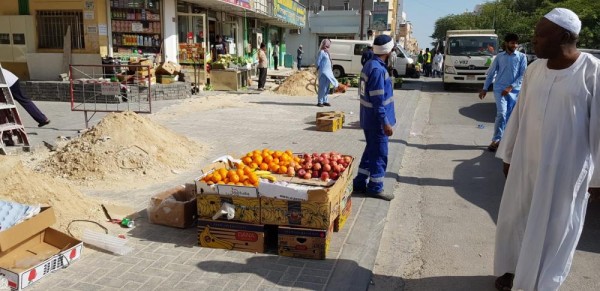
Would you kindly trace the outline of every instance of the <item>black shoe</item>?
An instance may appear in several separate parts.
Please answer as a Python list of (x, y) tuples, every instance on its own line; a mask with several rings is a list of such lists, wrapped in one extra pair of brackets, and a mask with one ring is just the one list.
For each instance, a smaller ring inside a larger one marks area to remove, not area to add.
[(15, 143), (13, 139), (12, 138), (10, 139), (3, 140), (4, 145), (7, 146), (15, 146)]
[(38, 127), (42, 127), (50, 123), (50, 120), (47, 120), (38, 124)]
[(390, 201), (394, 199), (394, 195), (391, 193), (386, 193), (382, 191), (383, 192), (375, 193), (367, 193), (367, 195), (374, 198), (381, 199), (386, 201)]
[(331, 104), (327, 102), (323, 103), (324, 106), (329, 106), (330, 108)]
[(315, 106), (321, 107), (325, 106), (321, 103), (319, 103)]

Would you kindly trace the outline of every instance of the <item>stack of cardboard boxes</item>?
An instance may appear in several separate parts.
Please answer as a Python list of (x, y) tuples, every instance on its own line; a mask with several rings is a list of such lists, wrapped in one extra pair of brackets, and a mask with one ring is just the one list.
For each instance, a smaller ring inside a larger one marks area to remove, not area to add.
[(181, 66), (178, 64), (169, 61), (160, 65), (157, 69), (157, 79), (158, 83), (163, 84), (169, 84), (175, 82), (179, 73), (181, 70)]
[(155, 70), (152, 61), (146, 59), (130, 58), (129, 65), (129, 70), (134, 72), (135, 79), (137, 83), (147, 85), (151, 85), (156, 83), (156, 79)]
[[(279, 255), (315, 259), (325, 259), (332, 233), (341, 229), (351, 212), (350, 196), (352, 192), (351, 174), (353, 170), (352, 164), (344, 171), (336, 181), (328, 182), (302, 179), (277, 175), (278, 180), (298, 185), (313, 186), (301, 190), (273, 183), (260, 183), (259, 188), (233, 185), (208, 185), (200, 179), (217, 169), (224, 167), (230, 169), (232, 165), (226, 162), (216, 162), (202, 169), (203, 175), (196, 180), (199, 238), (200, 246), (262, 253), (268, 251), (270, 247), (276, 248)], [(268, 241), (277, 241), (276, 246), (268, 245)]]
[(316, 126), (318, 131), (334, 132), (342, 128), (345, 121), (345, 117), (344, 112), (340, 111), (328, 111), (326, 112), (317, 112), (316, 117)]
[(6, 279), (11, 290), (20, 290), (36, 282), (50, 273), (68, 266), (80, 258), (83, 250), (83, 242), (50, 227), (56, 221), (54, 210), (50, 207), (42, 207), (41, 212), (35, 216), (12, 227), (0, 232), (0, 275)]

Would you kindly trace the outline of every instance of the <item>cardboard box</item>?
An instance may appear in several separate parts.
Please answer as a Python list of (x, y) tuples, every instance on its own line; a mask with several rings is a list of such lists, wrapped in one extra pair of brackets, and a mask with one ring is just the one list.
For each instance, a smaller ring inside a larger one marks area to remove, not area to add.
[(329, 246), (333, 229), (333, 224), (331, 224), (329, 228), (324, 230), (307, 229), (288, 227), (278, 227), (278, 254), (282, 256), (294, 257), (310, 259), (325, 259)]
[(145, 77), (149, 75), (154, 76), (155, 74), (155, 69), (149, 69), (151, 70), (144, 69), (142, 70), (137, 70), (135, 76), (138, 77)]
[(316, 125), (317, 132), (318, 131), (334, 132), (342, 128), (343, 124), (343, 120), (341, 117), (337, 116), (326, 116), (318, 118), (317, 117)]
[(333, 231), (335, 232), (339, 232), (344, 226), (351, 214), (352, 210), (352, 202), (351, 197), (348, 197), (345, 206), (338, 217), (339, 218), (335, 218)]
[(260, 200), (257, 187), (226, 185), (219, 184), (209, 185), (201, 180), (205, 176), (217, 169), (221, 168), (232, 169), (230, 164), (223, 162), (216, 162), (209, 165), (201, 170), (203, 174), (195, 180), (198, 206), (198, 215), (202, 218), (210, 218), (218, 212), (225, 202), (233, 205), (235, 209), (235, 217), (231, 220), (256, 224), (260, 224)]
[(316, 115), (316, 119), (318, 119), (322, 117), (332, 116), (337, 117), (341, 117), (342, 119), (342, 124), (345, 123), (345, 113), (342, 111), (327, 111), (323, 112), (317, 112)]
[(174, 82), (175, 82), (175, 75), (156, 75), (157, 79), (157, 82), (161, 84), (170, 84)]
[(54, 210), (45, 206), (39, 214), (0, 233), (0, 275), (6, 279), (11, 290), (21, 290), (29, 286), (52, 272), (63, 268), (80, 258), (83, 250), (83, 242), (49, 227), (55, 222)]
[(265, 229), (263, 225), (258, 225), (232, 222), (228, 222), (216, 220), (198, 219), (199, 243), (200, 247), (205, 247), (261, 253), (265, 253)]
[(150, 223), (182, 228), (186, 228), (192, 225), (197, 220), (197, 203), (194, 183), (178, 186), (157, 194), (151, 197), (150, 205), (147, 209), (148, 216)]
[(168, 61), (162, 64), (157, 68), (157, 72), (160, 74), (167, 75), (173, 75), (181, 71), (181, 67), (180, 65), (170, 61)]
[[(261, 213), (260, 209), (260, 198), (256, 197), (224, 196), (215, 194), (202, 194), (197, 196), (197, 208), (199, 217), (204, 218), (212, 218), (215, 214), (219, 212), (223, 204), (224, 203), (228, 203), (234, 206), (235, 212), (234, 218), (230, 221), (238, 221), (253, 224), (260, 224)], [(225, 216), (223, 216), (219, 219), (226, 220)]]
[[(344, 194), (347, 190), (353, 170), (354, 163), (351, 163), (334, 184), (330, 186), (307, 191), (304, 193), (294, 194), (289, 188), (275, 184), (269, 185), (267, 187), (259, 186), (261, 194), (260, 201), (261, 224), (268, 224), (323, 229), (328, 229), (333, 223), (340, 213), (340, 203)], [(282, 199), (283, 195), (277, 195), (278, 190), (286, 194), (287, 199)], [(296, 199), (302, 194), (306, 194), (306, 199)], [(290, 178), (291, 181), (300, 182), (298, 178)]]
[(151, 60), (145, 59), (130, 59), (129, 64), (129, 70), (132, 71), (146, 71), (150, 68), (152, 68), (153, 64)]

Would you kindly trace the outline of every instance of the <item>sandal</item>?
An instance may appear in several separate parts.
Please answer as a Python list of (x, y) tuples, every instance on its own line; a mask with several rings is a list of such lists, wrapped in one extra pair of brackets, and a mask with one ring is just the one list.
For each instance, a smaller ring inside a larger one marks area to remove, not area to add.
[(510, 273), (505, 273), (505, 274), (499, 277), (495, 280), (495, 286), (497, 290), (502, 291), (511, 291), (513, 286), (514, 274)]

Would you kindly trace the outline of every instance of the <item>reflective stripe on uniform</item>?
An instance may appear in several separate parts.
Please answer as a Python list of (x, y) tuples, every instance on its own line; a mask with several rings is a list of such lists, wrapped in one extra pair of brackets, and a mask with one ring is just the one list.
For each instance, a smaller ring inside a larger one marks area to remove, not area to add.
[(370, 175), (370, 171), (369, 171), (365, 169), (359, 168), (358, 171), (359, 174)]
[(392, 97), (388, 98), (388, 99), (383, 101), (382, 104), (383, 106), (387, 106), (388, 105), (394, 101)]
[(370, 182), (379, 183), (383, 183), (384, 181), (384, 177), (380, 177), (376, 178), (374, 177), (370, 177), (369, 180)]
[(372, 103), (369, 102), (361, 98), (360, 100), (360, 104), (365, 107), (369, 108), (373, 108), (373, 107)]
[(380, 90), (375, 90), (369, 91), (369, 95), (372, 96), (376, 96), (385, 94), (384, 93), (384, 89), (378, 89)]
[(390, 77), (389, 73), (386, 71), (385, 74), (385, 80), (389, 79)]
[(369, 78), (368, 75), (364, 74), (366, 73), (361, 73), (361, 76), (360, 77), (366, 81), (364, 82), (368, 82)]

